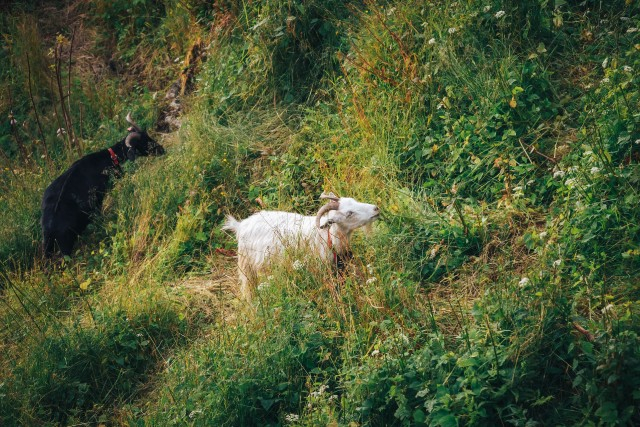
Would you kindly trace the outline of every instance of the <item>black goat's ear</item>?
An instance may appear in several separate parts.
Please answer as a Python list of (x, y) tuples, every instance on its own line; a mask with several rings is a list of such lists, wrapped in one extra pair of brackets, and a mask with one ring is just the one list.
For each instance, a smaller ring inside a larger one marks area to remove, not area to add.
[(127, 152), (127, 156), (128, 160), (133, 161), (136, 159), (136, 152), (135, 148), (131, 147), (132, 148), (129, 148)]

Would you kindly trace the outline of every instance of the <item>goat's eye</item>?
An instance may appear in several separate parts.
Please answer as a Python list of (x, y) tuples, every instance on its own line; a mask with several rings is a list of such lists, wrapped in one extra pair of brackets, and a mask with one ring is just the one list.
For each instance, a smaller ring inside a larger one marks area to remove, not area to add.
[(348, 211), (346, 215), (347, 217), (351, 217), (354, 213), (353, 211)]

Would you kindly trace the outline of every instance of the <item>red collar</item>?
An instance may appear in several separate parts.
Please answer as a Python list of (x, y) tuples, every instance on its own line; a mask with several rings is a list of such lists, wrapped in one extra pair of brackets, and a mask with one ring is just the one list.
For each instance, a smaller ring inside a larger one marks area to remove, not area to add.
[(119, 161), (117, 156), (112, 148), (108, 148), (108, 151), (110, 155), (112, 161), (116, 167), (119, 167)]

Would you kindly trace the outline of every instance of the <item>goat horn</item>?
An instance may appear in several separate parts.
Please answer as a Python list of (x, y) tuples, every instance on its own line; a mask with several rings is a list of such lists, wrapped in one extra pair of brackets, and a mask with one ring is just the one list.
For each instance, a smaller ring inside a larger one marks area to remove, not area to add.
[(125, 140), (125, 145), (130, 148), (131, 148), (131, 142), (134, 140), (140, 139), (141, 135), (140, 134), (136, 132), (133, 132), (128, 134)]
[(337, 196), (332, 192), (330, 192), (327, 194), (323, 192), (323, 193), (320, 197), (320, 199), (329, 199), (335, 202), (337, 202), (339, 201), (339, 197)]
[(141, 132), (141, 128), (135, 123), (131, 117), (131, 112), (129, 112), (126, 117), (126, 121), (131, 124), (135, 131), (140, 132)]
[(316, 216), (316, 225), (320, 230), (320, 221), (322, 216), (327, 212), (331, 210), (335, 210), (339, 209), (339, 203), (336, 201), (332, 200), (332, 201), (326, 204), (320, 208)]

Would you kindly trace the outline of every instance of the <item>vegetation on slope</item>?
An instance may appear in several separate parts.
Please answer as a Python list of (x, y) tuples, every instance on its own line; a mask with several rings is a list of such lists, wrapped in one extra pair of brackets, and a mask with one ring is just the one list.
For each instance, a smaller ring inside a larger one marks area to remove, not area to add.
[[(3, 25), (1, 114), (16, 117), (19, 127), (3, 120), (0, 207), (9, 214), (0, 236), (3, 263), (0, 314), (3, 320), (0, 392), (0, 421), (3, 425), (101, 423), (148, 425), (513, 425), (640, 424), (639, 256), (640, 106), (640, 10), (634, 2), (495, 1), (481, 2), (264, 1), (260, 2), (148, 1), (140, 0), (33, 9), (16, 2), (0, 15)], [(38, 205), (43, 188), (82, 152), (100, 148), (123, 135), (123, 116), (129, 108), (149, 128), (156, 122), (165, 89), (183, 69), (194, 69), (188, 51), (201, 42), (208, 60), (198, 68), (193, 93), (181, 98), (187, 105), (180, 130), (162, 139), (169, 154), (130, 165), (111, 191), (103, 213), (83, 239), (74, 258), (50, 267), (39, 261)], [(236, 301), (226, 288), (235, 282), (235, 270), (215, 249), (235, 246), (218, 228), (226, 211), (243, 217), (261, 206), (312, 213), (323, 189), (381, 205), (385, 218), (354, 242), (355, 259), (340, 278), (308, 254), (292, 253), (263, 276), (252, 304)], [(192, 280), (213, 284), (200, 293), (187, 285)], [(53, 24), (45, 13), (67, 17)]]

